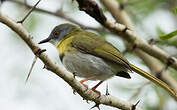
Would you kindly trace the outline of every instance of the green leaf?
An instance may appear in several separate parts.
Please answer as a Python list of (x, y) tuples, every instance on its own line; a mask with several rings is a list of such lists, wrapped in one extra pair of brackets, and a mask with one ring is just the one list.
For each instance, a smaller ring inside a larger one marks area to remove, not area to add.
[(156, 29), (157, 33), (159, 36), (165, 34), (165, 32), (158, 26), (156, 26)]
[(172, 32), (170, 32), (170, 33), (159, 36), (160, 38), (160, 39), (164, 40), (169, 39), (177, 35), (177, 30), (176, 30)]
[(175, 9), (174, 7), (171, 11), (175, 14), (177, 14), (177, 6)]

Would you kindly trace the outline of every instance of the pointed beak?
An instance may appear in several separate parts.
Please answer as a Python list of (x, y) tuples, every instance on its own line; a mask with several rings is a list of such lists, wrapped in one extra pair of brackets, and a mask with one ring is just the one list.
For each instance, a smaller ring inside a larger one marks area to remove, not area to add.
[(51, 38), (47, 37), (49, 38), (47, 38), (43, 40), (38, 43), (39, 44), (45, 43), (50, 41)]

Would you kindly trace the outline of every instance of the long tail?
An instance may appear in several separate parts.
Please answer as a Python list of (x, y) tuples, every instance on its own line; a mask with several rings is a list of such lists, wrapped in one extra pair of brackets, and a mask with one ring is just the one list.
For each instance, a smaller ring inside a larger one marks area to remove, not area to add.
[(148, 79), (156, 84), (157, 84), (163, 88), (170, 93), (171, 96), (175, 98), (176, 101), (177, 99), (177, 93), (165, 83), (159, 79), (152, 75), (139, 68), (132, 64), (130, 64), (131, 69), (135, 72), (144, 77)]

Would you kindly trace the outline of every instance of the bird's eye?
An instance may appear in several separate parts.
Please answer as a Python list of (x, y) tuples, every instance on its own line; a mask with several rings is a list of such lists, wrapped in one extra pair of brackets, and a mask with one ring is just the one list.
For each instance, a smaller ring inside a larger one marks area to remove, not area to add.
[(54, 34), (57, 38), (59, 33), (57, 32), (56, 32)]

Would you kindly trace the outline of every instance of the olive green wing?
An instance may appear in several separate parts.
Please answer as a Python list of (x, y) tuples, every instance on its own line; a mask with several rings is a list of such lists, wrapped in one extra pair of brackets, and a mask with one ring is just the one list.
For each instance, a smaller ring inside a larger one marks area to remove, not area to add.
[(94, 55), (105, 59), (108, 60), (112, 61), (118, 64), (123, 66), (131, 71), (131, 68), (129, 63), (123, 56), (119, 51), (119, 50), (114, 47), (113, 45), (108, 42), (103, 38), (93, 33), (85, 31), (84, 31), (82, 32), (81, 32), (75, 35), (75, 36), (72, 42), (72, 46), (82, 52)]

